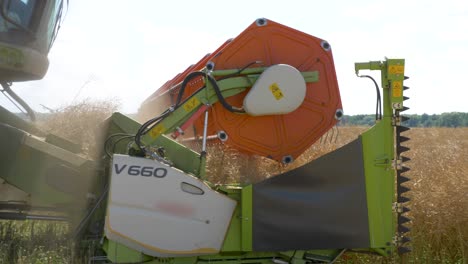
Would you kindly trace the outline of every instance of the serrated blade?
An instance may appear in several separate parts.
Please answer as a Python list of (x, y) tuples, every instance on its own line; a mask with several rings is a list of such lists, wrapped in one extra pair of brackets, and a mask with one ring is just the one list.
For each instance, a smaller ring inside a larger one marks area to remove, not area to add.
[(402, 243), (400, 244), (404, 244), (409, 242), (412, 240), (408, 237), (404, 236), (402, 237), (400, 242)]
[(401, 186), (397, 186), (398, 195), (400, 195), (409, 191), (410, 191), (410, 188), (403, 186), (399, 185)]
[(410, 228), (407, 227), (402, 225), (398, 225), (398, 233), (402, 234), (410, 232)]
[(400, 175), (399, 176), (398, 174), (397, 179), (398, 184), (400, 184), (410, 181), (410, 178)]
[(402, 153), (410, 150), (410, 148), (403, 146), (398, 146), (397, 150), (398, 154), (401, 154)]
[(404, 173), (410, 171), (410, 168), (405, 166), (402, 166), (400, 170), (399, 171), (400, 173)]
[(398, 196), (397, 198), (397, 202), (399, 203), (403, 203), (411, 201), (410, 200), (410, 198), (402, 196)]
[(407, 223), (411, 221), (412, 220), (407, 217), (400, 215), (398, 218), (398, 223), (401, 225)]
[(411, 159), (410, 158), (405, 156), (401, 156), (401, 158), (400, 156), (401, 160), (403, 163), (411, 161)]
[(397, 133), (399, 133), (399, 134), (407, 131), (411, 129), (408, 127), (402, 126), (398, 126), (397, 129)]
[(398, 250), (398, 254), (401, 254), (399, 255), (405, 254), (411, 252), (411, 249), (407, 247), (399, 247)]

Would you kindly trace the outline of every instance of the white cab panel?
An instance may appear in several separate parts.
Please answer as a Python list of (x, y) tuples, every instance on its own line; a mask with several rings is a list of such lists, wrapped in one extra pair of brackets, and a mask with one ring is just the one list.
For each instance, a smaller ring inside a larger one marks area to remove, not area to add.
[(214, 254), (220, 251), (237, 202), (213, 190), (200, 180), (181, 171), (153, 160), (116, 154), (113, 158), (111, 182), (105, 228), (105, 233), (108, 238), (149, 255), (165, 257), (176, 256), (190, 256), (208, 254)]

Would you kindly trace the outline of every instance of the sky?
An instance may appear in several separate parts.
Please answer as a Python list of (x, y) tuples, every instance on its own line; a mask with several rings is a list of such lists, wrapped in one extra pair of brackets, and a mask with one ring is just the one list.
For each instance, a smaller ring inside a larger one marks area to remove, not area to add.
[[(410, 109), (406, 113), (412, 114), (452, 112), (468, 112), (468, 86), (466, 79), (468, 72), (468, 0), (447, 0), (443, 1), (425, 0), (400, 0), (384, 1), (368, 0), (290, 1), (260, 0), (215, 1), (97, 0), (70, 0), (70, 5), (61, 29), (49, 56), (50, 66), (47, 74), (42, 80), (14, 84), (11, 88), (38, 112), (47, 111), (41, 105), (54, 109), (89, 98), (120, 101), (122, 113), (135, 113), (142, 102), (163, 84), (208, 53), (212, 52), (226, 40), (235, 37), (258, 18), (263, 17), (326, 40), (331, 44), (345, 114), (372, 114), (375, 110), (375, 89), (369, 80), (357, 78), (354, 72), (354, 62), (382, 60), (386, 57), (406, 59), (406, 75), (411, 78), (404, 83), (411, 88), (406, 93), (411, 99), (405, 102)], [(0, 103), (12, 109), (2, 98)]]

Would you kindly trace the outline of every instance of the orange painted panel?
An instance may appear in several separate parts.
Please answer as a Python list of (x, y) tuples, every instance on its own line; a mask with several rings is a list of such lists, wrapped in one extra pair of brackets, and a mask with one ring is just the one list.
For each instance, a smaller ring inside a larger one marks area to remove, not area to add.
[[(172, 86), (182, 81), (188, 73), (194, 69), (198, 70), (204, 67), (209, 60), (215, 63), (215, 70), (230, 69), (239, 69), (255, 61), (262, 61), (262, 65), (254, 65), (250, 67), (265, 67), (276, 64), (288, 64), (303, 72), (308, 71), (319, 71), (319, 81), (314, 83), (307, 83), (306, 97), (302, 105), (297, 109), (289, 114), (254, 117), (246, 114), (231, 113), (220, 104), (214, 104), (209, 114), (209, 133), (214, 134), (221, 130), (225, 131), (228, 135), (228, 139), (225, 143), (241, 151), (272, 158), (279, 161), (288, 156), (296, 158), (336, 124), (335, 111), (342, 108), (331, 48), (323, 40), (272, 21), (268, 19), (264, 25), (254, 22), (233, 40), (224, 44), (215, 52), (199, 61), (195, 66), (188, 69), (164, 86), (154, 96), (161, 97)], [(188, 96), (203, 86), (203, 82), (195, 80), (187, 86), (184, 98)], [(241, 106), (246, 92), (226, 99), (230, 104), (237, 107)], [(203, 122), (202, 118), (195, 122), (195, 127), (197, 134), (201, 134)], [(151, 102), (150, 98), (145, 102)]]

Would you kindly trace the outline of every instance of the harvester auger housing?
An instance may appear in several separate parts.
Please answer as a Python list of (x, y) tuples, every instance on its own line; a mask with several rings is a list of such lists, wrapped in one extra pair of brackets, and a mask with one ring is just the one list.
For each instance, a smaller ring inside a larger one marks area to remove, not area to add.
[[(164, 85), (143, 103), (138, 117), (146, 121), (141, 124), (119, 113), (114, 113), (103, 125), (106, 132), (103, 141), (105, 156), (102, 160), (92, 161), (80, 157), (71, 144), (58, 138), (46, 140), (40, 137), (33, 137), (18, 127), (0, 126), (1, 138), (16, 136), (16, 140), (1, 157), (9, 163), (2, 163), (0, 177), (30, 196), (21, 203), (1, 203), (10, 215), (21, 204), (23, 216), (32, 200), (37, 208), (44, 202), (47, 208), (65, 206), (64, 217), (78, 204), (86, 209), (74, 212), (74, 237), (91, 249), (90, 262), (139, 263), (332, 263), (348, 250), (388, 255), (397, 250), (401, 253), (408, 251), (403, 245), (408, 239), (402, 235), (408, 231), (403, 224), (410, 220), (403, 215), (408, 210), (403, 204), (409, 199), (402, 195), (408, 189), (401, 184), (409, 179), (402, 175), (409, 169), (402, 164), (408, 160), (400, 154), (408, 149), (400, 144), (408, 139), (399, 134), (407, 129), (401, 126), (404, 96), (404, 60), (400, 59), (355, 64), (356, 75), (362, 70), (378, 70), (382, 75), (383, 111), (377, 111), (375, 125), (352, 142), (305, 165), (253, 184), (217, 184), (208, 181), (206, 175), (208, 140), (218, 141), (249, 155), (260, 155), (284, 164), (290, 163), (340, 121), (343, 113), (330, 43), (263, 18), (257, 20), (236, 38), (228, 41)], [(29, 170), (20, 170), (23, 165), (41, 169), (34, 181), (41, 184), (37, 190), (25, 183)], [(92, 184), (77, 188), (66, 188), (63, 179), (76, 183), (85, 178)], [(201, 141), (201, 150), (194, 150), (180, 143), (184, 140)], [(24, 157), (25, 150), (39, 158), (34, 164)], [(50, 190), (53, 195), (41, 195), (41, 190)]]

